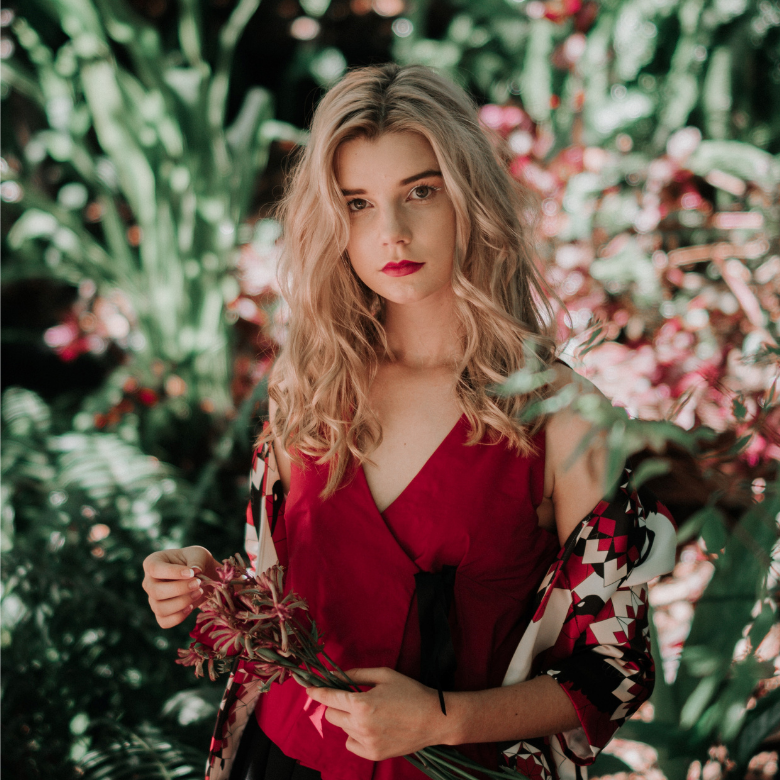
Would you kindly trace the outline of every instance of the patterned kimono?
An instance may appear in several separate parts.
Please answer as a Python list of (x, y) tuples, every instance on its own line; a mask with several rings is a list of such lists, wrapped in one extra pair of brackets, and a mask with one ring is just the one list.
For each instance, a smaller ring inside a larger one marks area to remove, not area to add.
[[(554, 736), (500, 745), (504, 764), (533, 780), (573, 780), (586, 777), (586, 770), (617, 730), (651, 694), (654, 682), (654, 665), (650, 650), (648, 599), (648, 581), (673, 569), (676, 546), (676, 529), (669, 511), (646, 489), (634, 490), (630, 485), (631, 470), (625, 468), (614, 499), (601, 501), (574, 529), (538, 588), (531, 620), (510, 663), (502, 685), (510, 685), (544, 673), (554, 677), (572, 701), (580, 721), (578, 728)], [(285, 509), (272, 451), (267, 445), (254, 454), (246, 519), (246, 551), (252, 566), (260, 572), (279, 562), (270, 533)], [(227, 780), (247, 718), (253, 717), (261, 683), (239, 662), (229, 679), (220, 708), (208, 758), (206, 780)]]

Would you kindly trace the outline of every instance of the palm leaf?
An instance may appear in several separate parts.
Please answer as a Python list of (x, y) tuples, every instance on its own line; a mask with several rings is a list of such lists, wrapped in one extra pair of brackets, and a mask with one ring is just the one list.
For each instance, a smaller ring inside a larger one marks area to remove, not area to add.
[(148, 726), (136, 732), (117, 728), (118, 734), (105, 745), (89, 751), (79, 763), (82, 780), (201, 780), (203, 758), (198, 752), (165, 738), (159, 729)]

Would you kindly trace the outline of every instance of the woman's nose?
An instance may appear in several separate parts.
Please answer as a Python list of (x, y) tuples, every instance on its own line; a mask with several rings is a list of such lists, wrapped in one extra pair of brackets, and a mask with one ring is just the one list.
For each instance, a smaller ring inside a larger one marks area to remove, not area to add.
[(407, 221), (401, 213), (396, 208), (389, 208), (384, 210), (380, 218), (380, 231), (382, 243), (392, 245), (400, 243), (408, 243), (411, 237), (409, 225)]

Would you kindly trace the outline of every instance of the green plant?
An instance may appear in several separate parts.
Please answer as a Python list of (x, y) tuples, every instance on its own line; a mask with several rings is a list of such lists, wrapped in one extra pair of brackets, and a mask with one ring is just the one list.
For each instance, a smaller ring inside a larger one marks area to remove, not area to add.
[[(261, 88), (250, 88), (234, 121), (226, 126), (226, 109), (235, 44), (261, 0), (241, 0), (219, 32), (212, 63), (206, 59), (198, 2), (189, 0), (179, 3), (179, 46), (167, 49), (157, 29), (133, 13), (122, 0), (34, 0), (11, 24), (19, 53), (3, 64), (4, 88), (22, 96), (40, 112), (41, 129), (33, 133), (3, 175), (21, 187), (12, 226), (6, 237), (5, 277), (54, 276), (75, 284), (88, 277), (102, 294), (118, 288), (128, 300), (134, 317), (132, 337), (126, 341), (136, 376), (147, 383), (160, 374), (158, 365), (184, 379), (184, 390), (170, 411), (181, 415), (208, 400), (208, 409), (221, 418), (229, 409), (231, 330), (223, 305), (239, 293), (234, 273), (236, 243), (252, 237), (241, 232), (251, 204), (254, 182), (264, 168), (272, 140), (279, 137), (299, 138), (298, 131), (274, 121), (271, 95)], [(41, 172), (52, 163), (59, 165), (62, 177), (53, 188), (40, 186)], [(53, 21), (62, 27), (58, 44), (49, 43), (39, 30), (50, 28)]]
[(113, 433), (59, 430), (49, 408), (32, 392), (13, 388), (3, 395), (2, 512), (3, 596), (3, 767), (16, 777), (64, 777), (89, 746), (88, 726), (103, 717), (133, 727), (148, 717), (150, 703), (172, 697), (185, 683), (185, 677), (170, 669), (176, 638), (187, 634), (182, 628), (169, 637), (158, 628), (141, 587), (143, 557), (159, 546), (181, 545), (193, 526), (184, 521), (193, 499), (193, 489), (172, 470)]
[(752, 756), (758, 753), (763, 740), (776, 730), (780, 721), (780, 691), (776, 687), (756, 701), (755, 696), (761, 681), (773, 676), (772, 659), (759, 660), (755, 652), (777, 621), (778, 569), (778, 517), (780, 513), (780, 474), (763, 490), (761, 501), (750, 506), (734, 523), (729, 523), (723, 513), (713, 506), (704, 507), (681, 528), (680, 540), (699, 535), (714, 565), (714, 574), (696, 606), (693, 622), (684, 647), (675, 679), (671, 685), (659, 674), (652, 700), (656, 711), (652, 723), (633, 721), (626, 724), (624, 735), (650, 744), (659, 751), (659, 764), (669, 780), (685, 778), (692, 761), (707, 762), (709, 748), (715, 743), (726, 746), (736, 778), (743, 775)]
[(173, 744), (170, 739), (163, 736), (158, 729), (146, 727), (134, 733), (114, 726), (109, 732), (113, 732), (110, 740), (103, 739), (104, 747), (88, 752), (80, 763), (80, 777), (84, 780), (136, 780), (141, 777), (147, 780), (200, 780), (202, 757), (198, 752), (185, 746)]
[[(451, 18), (441, 38), (428, 36), (430, 2), (415, 3), (409, 15), (414, 25), (410, 34), (396, 39), (394, 54), (400, 62), (420, 62), (445, 69), (491, 103), (518, 99), (534, 121), (549, 124), (558, 138), (558, 149), (573, 139), (600, 146), (622, 132), (630, 134), (636, 146), (658, 153), (673, 132), (691, 123), (700, 125), (710, 139), (732, 138), (760, 148), (776, 147), (780, 132), (780, 61), (777, 45), (780, 34), (780, 19), (773, 4), (756, 0), (729, 3), (716, 0), (671, 0), (665, 3), (640, 0), (609, 0), (577, 2), (528, 2), (524, 0), (451, 0)], [(760, 90), (756, 88), (755, 74), (762, 74)]]
[[(223, 305), (239, 291), (234, 271), (237, 243), (252, 237), (246, 221), (256, 178), (263, 171), (272, 139), (300, 137), (294, 129), (274, 121), (271, 95), (259, 88), (249, 90), (236, 117), (227, 124), (226, 109), (234, 48), (260, 0), (240, 0), (213, 43), (201, 24), (198, 2), (179, 4), (178, 45), (166, 45), (159, 31), (118, 0), (42, 0), (25, 4), (10, 26), (16, 53), (3, 63), (3, 98), (17, 110), (3, 140), (4, 194), (15, 188), (2, 206), (11, 228), (4, 233), (3, 282), (46, 276), (92, 290), (95, 301), (118, 302), (129, 325), (116, 338), (126, 362), (98, 391), (84, 397), (59, 397), (50, 408), (32, 392), (11, 388), (3, 397), (3, 663), (4, 769), (18, 778), (66, 778), (90, 747), (99, 751), (107, 731), (89, 729), (94, 720), (108, 717), (132, 732), (159, 713), (186, 685), (172, 665), (172, 648), (186, 629), (164, 636), (157, 626), (141, 587), (143, 558), (157, 548), (197, 542), (233, 550), (239, 544), (244, 493), (233, 474), (246, 472), (253, 421), (266, 386), (262, 381), (239, 410), (230, 395), (234, 330)], [(204, 694), (196, 718), (182, 710), (165, 727), (172, 739), (205, 745), (209, 718), (216, 705)]]

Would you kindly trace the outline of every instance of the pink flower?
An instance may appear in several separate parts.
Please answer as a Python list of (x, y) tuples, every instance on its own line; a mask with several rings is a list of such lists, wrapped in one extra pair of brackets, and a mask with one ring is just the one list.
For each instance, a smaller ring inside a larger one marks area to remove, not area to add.
[(222, 583), (227, 584), (237, 578), (237, 569), (226, 561), (222, 566), (217, 567), (217, 573)]
[(301, 684), (316, 684), (323, 679), (334, 680), (337, 687), (343, 687), (343, 681), (333, 677), (330, 669), (315, 658), (323, 649), (323, 643), (313, 623), (304, 624), (295, 614), (308, 608), (305, 602), (293, 593), (284, 594), (283, 569), (278, 565), (256, 576), (250, 576), (240, 556), (223, 561), (217, 569), (218, 580), (201, 577), (207, 596), (201, 607), (192, 636), (197, 639), (188, 649), (179, 651), (179, 663), (196, 667), (196, 675), (202, 676), (204, 663), (208, 662), (209, 676), (216, 677), (215, 662), (223, 664), (229, 657), (238, 655), (267, 686), (274, 681), (283, 681), (292, 674)]
[[(179, 660), (178, 658), (175, 663), (185, 666), (195, 666), (195, 673), (196, 677), (204, 677), (203, 664), (209, 657), (208, 651), (196, 642), (192, 642), (188, 649), (178, 649)], [(211, 667), (210, 669), (210, 676), (213, 681), (216, 678), (211, 676)]]

